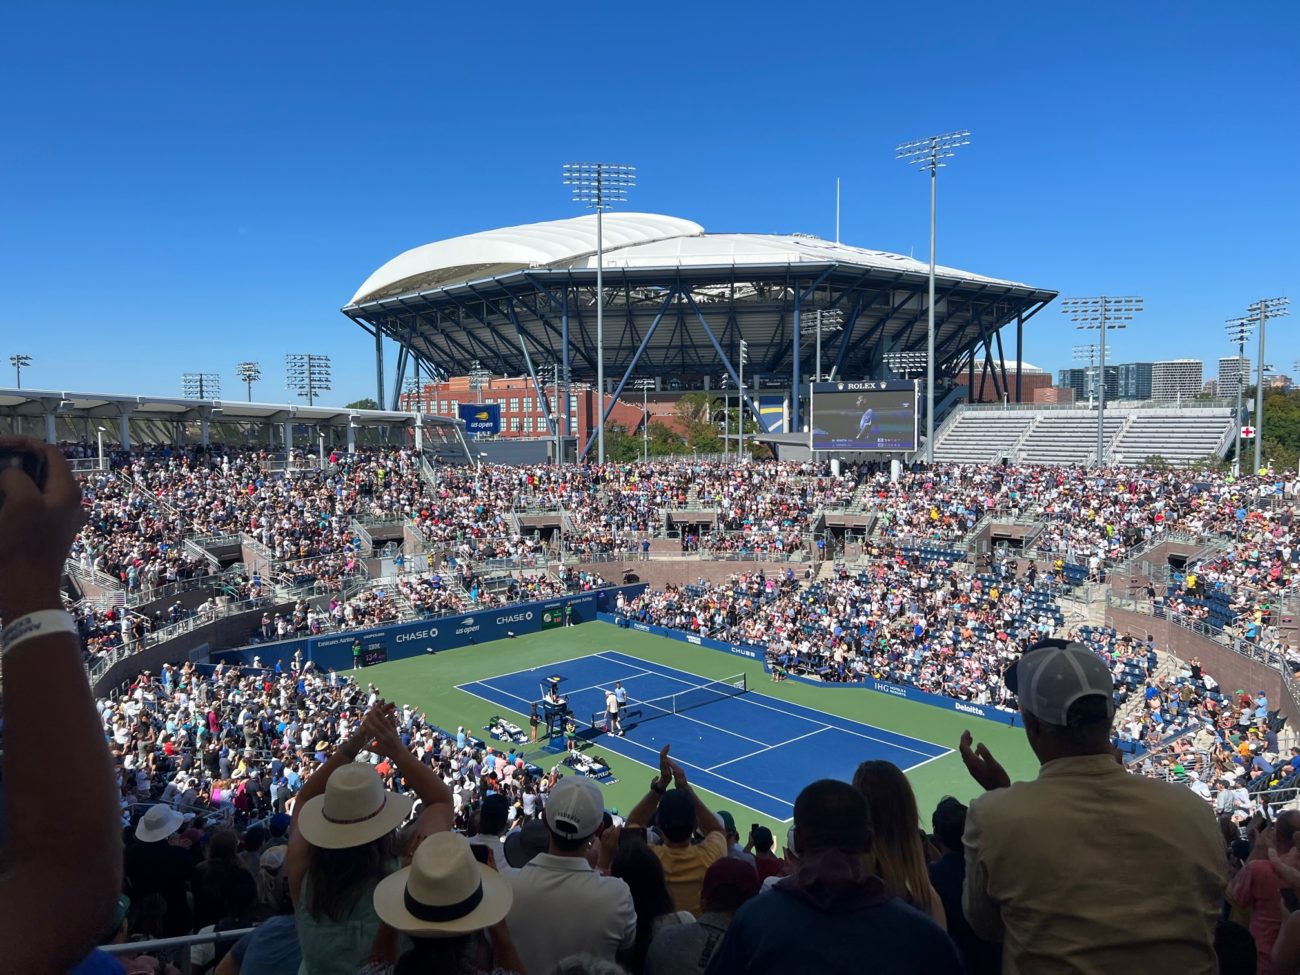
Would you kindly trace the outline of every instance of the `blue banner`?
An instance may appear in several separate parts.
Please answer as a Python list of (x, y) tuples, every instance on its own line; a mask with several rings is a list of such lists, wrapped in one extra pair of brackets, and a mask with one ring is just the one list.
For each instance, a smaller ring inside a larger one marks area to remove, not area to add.
[(458, 407), (458, 416), (465, 424), (467, 434), (482, 435), (494, 435), (500, 432), (500, 406), (496, 404), (472, 404), (460, 403)]
[(783, 394), (763, 394), (758, 397), (758, 406), (761, 425), (765, 433), (786, 433), (785, 398)]
[(348, 670), (354, 667), (354, 648), (359, 645), (361, 665), (374, 664), (532, 633), (551, 628), (558, 617), (576, 624), (595, 620), (599, 610), (613, 610), (620, 591), (631, 601), (647, 589), (646, 583), (630, 586), (614, 587), (550, 599), (363, 630), (347, 631), (302, 639), (250, 646), (238, 650), (215, 652), (212, 659), (249, 664), (258, 656), (265, 666), (273, 666), (278, 659), (289, 665), (296, 650), (322, 670)]
[[(847, 688), (866, 689), (911, 701), (962, 713), (1013, 726), (1021, 726), (1019, 713), (926, 692), (914, 687), (873, 679), (858, 681), (830, 683), (790, 674), (786, 678), (811, 685), (827, 688)], [(765, 648), (757, 645), (728, 643), (673, 629), (647, 624), (605, 612), (599, 612), (596, 619), (623, 627), (763, 662), (765, 670), (771, 671), (767, 665)]]

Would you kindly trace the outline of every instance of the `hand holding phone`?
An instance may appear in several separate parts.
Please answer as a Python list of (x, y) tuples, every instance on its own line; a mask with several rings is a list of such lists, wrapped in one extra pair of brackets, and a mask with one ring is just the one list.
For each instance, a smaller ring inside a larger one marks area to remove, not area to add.
[(0, 618), (11, 620), (35, 611), (62, 608), (60, 583), (66, 558), (85, 517), (81, 504), (81, 491), (64, 456), (55, 448), (24, 437), (0, 437)]

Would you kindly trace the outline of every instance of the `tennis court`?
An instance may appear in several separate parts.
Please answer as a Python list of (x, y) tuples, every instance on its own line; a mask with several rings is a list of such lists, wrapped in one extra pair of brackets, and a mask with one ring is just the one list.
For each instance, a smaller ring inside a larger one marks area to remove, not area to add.
[(858, 764), (867, 759), (889, 760), (905, 772), (952, 752), (946, 747), (768, 696), (749, 688), (742, 673), (718, 682), (612, 650), (458, 685), (459, 689), (526, 717), (544, 678), (557, 674), (565, 678), (562, 690), (581, 726), (589, 729), (604, 710), (605, 691), (620, 680), (630, 696), (622, 737), (599, 733), (594, 739), (593, 752), (618, 754), (657, 768), (657, 754), (663, 743), (672, 743), (671, 755), (686, 771), (694, 784), (777, 820), (790, 821), (797, 792), (812, 779), (827, 777), (849, 780)]

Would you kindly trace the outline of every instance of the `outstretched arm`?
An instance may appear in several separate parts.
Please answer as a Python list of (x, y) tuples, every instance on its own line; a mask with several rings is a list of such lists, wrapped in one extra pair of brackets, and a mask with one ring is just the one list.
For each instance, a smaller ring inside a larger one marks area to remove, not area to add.
[[(91, 950), (121, 890), (122, 853), (118, 796), (112, 764), (83, 664), (78, 638), (62, 607), (60, 589), (63, 565), (83, 518), (80, 489), (60, 452), (31, 439), (4, 437), (0, 446), (43, 457), (47, 472), (44, 491), (20, 468), (0, 469), (0, 616), (5, 621), (4, 688), (4, 817), (7, 831), (0, 882), (0, 956), (7, 971), (66, 972)], [(76, 783), (76, 802), (67, 802), (68, 782)]]

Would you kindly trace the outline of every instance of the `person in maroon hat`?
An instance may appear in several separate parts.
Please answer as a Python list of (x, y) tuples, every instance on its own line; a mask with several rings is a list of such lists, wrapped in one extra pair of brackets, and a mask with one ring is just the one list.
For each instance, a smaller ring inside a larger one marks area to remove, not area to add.
[(760, 891), (760, 882), (756, 869), (750, 863), (731, 857), (724, 857), (711, 864), (705, 874), (701, 892), (702, 911), (695, 924), (666, 925), (656, 933), (647, 953), (643, 975), (675, 975), (679, 973), (703, 973), (717, 950), (737, 910)]

